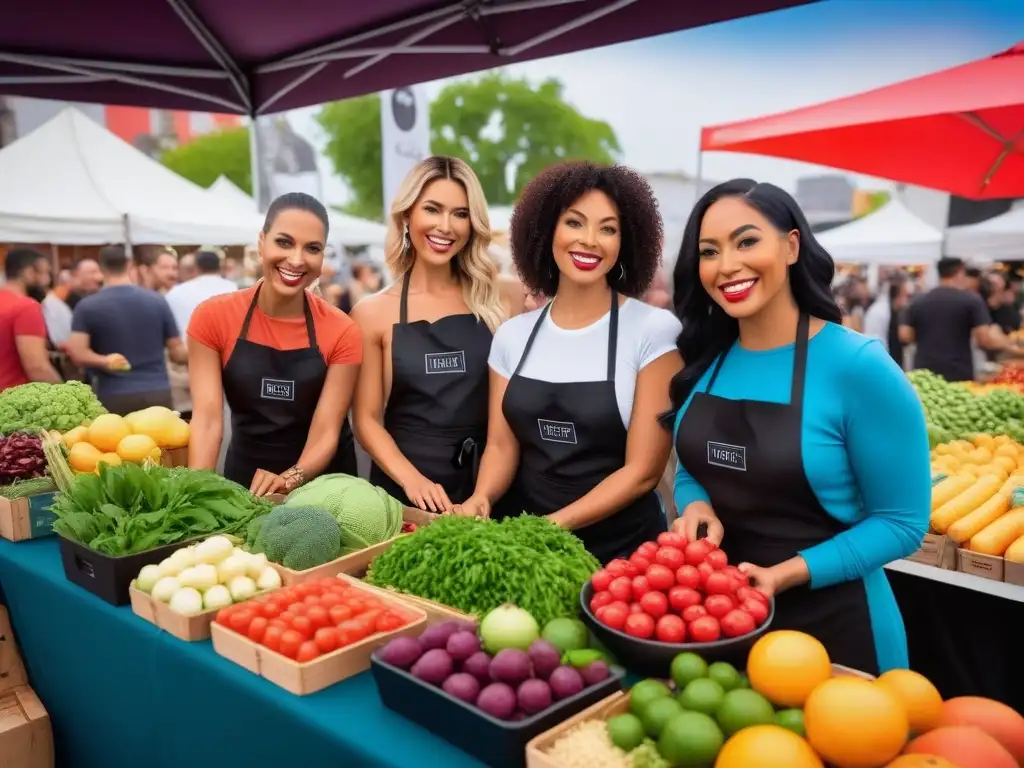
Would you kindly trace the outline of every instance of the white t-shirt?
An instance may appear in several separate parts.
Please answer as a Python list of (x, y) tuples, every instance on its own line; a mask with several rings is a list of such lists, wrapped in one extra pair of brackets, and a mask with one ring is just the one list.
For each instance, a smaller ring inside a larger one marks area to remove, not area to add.
[(236, 283), (216, 275), (209, 275), (201, 275), (171, 288), (165, 297), (171, 309), (177, 325), (179, 335), (183, 340), (187, 340), (187, 330), (192, 314), (198, 305), (209, 298), (238, 290)]
[[(545, 319), (519, 375), (550, 383), (568, 383), (606, 380), (607, 374), (607, 356), (610, 313), (606, 314), (592, 325), (579, 329), (569, 330), (556, 326), (549, 315)], [(681, 327), (679, 320), (669, 311), (651, 306), (630, 298), (619, 307), (615, 378), (616, 399), (624, 426), (628, 429), (632, 410), (637, 376), (640, 370), (663, 355), (674, 350)], [(494, 336), (489, 357), (489, 366), (499, 375), (510, 378), (521, 360), (528, 338), (542, 311), (538, 309), (510, 319), (500, 326)]]

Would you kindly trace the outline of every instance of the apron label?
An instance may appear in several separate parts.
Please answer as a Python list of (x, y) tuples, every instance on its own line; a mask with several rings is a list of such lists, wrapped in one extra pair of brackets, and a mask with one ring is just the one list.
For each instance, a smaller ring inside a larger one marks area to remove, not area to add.
[(707, 445), (707, 464), (740, 471), (746, 471), (745, 447), (709, 441)]
[(550, 442), (569, 444), (573, 445), (577, 444), (577, 438), (576, 429), (574, 423), (541, 419), (537, 419), (538, 423), (541, 439)]
[(295, 382), (291, 381), (263, 378), (262, 382), (261, 395), (262, 399), (286, 401), (295, 401)]
[(426, 374), (466, 374), (466, 369), (465, 354), (463, 350), (441, 353), (425, 353), (425, 370)]

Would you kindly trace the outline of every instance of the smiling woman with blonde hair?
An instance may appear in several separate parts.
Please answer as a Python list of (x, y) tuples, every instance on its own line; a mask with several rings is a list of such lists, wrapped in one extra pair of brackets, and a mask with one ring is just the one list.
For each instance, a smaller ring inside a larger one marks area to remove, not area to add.
[(353, 419), (358, 440), (374, 460), (370, 480), (404, 502), (432, 512), (440, 512), (465, 499), (473, 489), (477, 461), (486, 435), (488, 382), (487, 361), (493, 333), (508, 314), (500, 298), (498, 271), (487, 251), (491, 237), (486, 200), (473, 170), (460, 159), (436, 156), (422, 161), (408, 173), (391, 207), (386, 244), (387, 264), (397, 282), (358, 303), (351, 313), (364, 333), (364, 361), (356, 392)]

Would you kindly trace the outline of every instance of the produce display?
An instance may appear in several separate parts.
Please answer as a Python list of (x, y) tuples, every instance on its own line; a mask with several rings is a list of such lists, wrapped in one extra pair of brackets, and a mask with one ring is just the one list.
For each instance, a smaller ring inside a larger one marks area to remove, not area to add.
[(588, 648), (589, 630), (576, 619), (554, 619), (541, 629), (535, 618), (523, 609), (510, 605), (496, 608), (484, 617), (478, 630), (474, 624), (452, 621), (429, 626), (418, 638), (400, 637), (392, 640), (379, 652), (382, 661), (409, 672), (423, 682), (439, 687), (450, 696), (472, 705), (500, 720), (520, 720), (547, 710), (557, 702), (579, 694), (586, 688), (606, 680), (611, 673), (603, 652)]
[(75, 472), (88, 473), (96, 472), (100, 463), (116, 467), (125, 462), (140, 464), (146, 461), (160, 462), (163, 450), (187, 447), (190, 439), (190, 426), (175, 412), (159, 405), (121, 417), (115, 414), (99, 415), (86, 425), (78, 425), (63, 434), (62, 439), (68, 451), (68, 463)]
[(667, 643), (703, 643), (749, 635), (765, 622), (770, 612), (770, 603), (765, 595), (749, 585), (747, 576), (729, 564), (727, 554), (704, 538), (689, 543), (681, 534), (667, 532), (659, 535), (657, 541), (643, 543), (630, 558), (614, 560), (591, 576), (594, 593), (590, 603), (591, 612), (605, 626), (640, 639), (651, 639)]
[(995, 435), (1006, 435), (1019, 442), (1024, 442), (1024, 395), (1009, 388), (997, 388), (976, 395), (967, 386), (948, 382), (940, 376), (924, 369), (918, 369), (907, 374), (923, 405), (929, 426), (929, 436), (933, 447), (938, 444), (980, 433)]
[(280, 576), (263, 555), (251, 554), (234, 545), (232, 539), (223, 535), (216, 535), (199, 543), (177, 550), (157, 565), (147, 565), (142, 568), (134, 582), (135, 588), (168, 605), (173, 612), (188, 616), (196, 615), (204, 611), (219, 609), (247, 600), (262, 591), (276, 589), (281, 586)]
[(523, 515), (498, 521), (477, 518), (446, 516), (406, 537), (401, 538), (386, 552), (375, 558), (366, 577), (369, 583), (439, 602), (467, 614), (481, 617), (501, 605), (512, 603), (529, 612), (543, 626), (555, 618), (576, 615), (580, 589), (600, 565), (575, 536), (542, 517)]
[(44, 477), (46, 473), (46, 459), (41, 440), (38, 436), (22, 432), (15, 432), (4, 437), (0, 435), (0, 489), (13, 484)]
[(82, 382), (73, 381), (59, 384), (35, 382), (13, 387), (0, 391), (0, 436), (16, 432), (38, 433), (44, 430), (67, 430), (90, 421), (105, 412), (91, 388)]
[(69, 488), (56, 496), (52, 509), (57, 518), (54, 524), (54, 532), (104, 554), (115, 557), (139, 552), (213, 533), (243, 534), (253, 519), (269, 512), (271, 508), (269, 501), (255, 498), (243, 487), (212, 472), (127, 463), (120, 466), (101, 465), (98, 474), (80, 474), (74, 477)]
[(980, 385), (975, 386), (994, 388), (999, 387), (1008, 388), (1020, 392), (1024, 392), (1024, 365), (1010, 363), (1003, 366), (997, 374), (988, 384)]
[(393, 632), (412, 623), (410, 618), (385, 606), (380, 599), (334, 578), (327, 578), (277, 590), (269, 595), (228, 606), (219, 611), (215, 622), (270, 650), (301, 663), (317, 660), (321, 655), (352, 645), (376, 634)]

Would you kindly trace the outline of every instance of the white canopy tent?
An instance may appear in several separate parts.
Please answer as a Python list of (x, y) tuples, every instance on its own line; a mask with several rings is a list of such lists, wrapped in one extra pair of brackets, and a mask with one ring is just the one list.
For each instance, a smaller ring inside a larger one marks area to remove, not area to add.
[(873, 213), (817, 235), (818, 240), (837, 262), (841, 262), (882, 266), (908, 266), (934, 263), (941, 257), (943, 233), (921, 220), (896, 199), (892, 199)]
[(1014, 260), (1024, 258), (1024, 208), (1015, 208), (1005, 213), (977, 224), (952, 227), (947, 230), (945, 251), (948, 255), (964, 258), (997, 260), (1001, 259)]
[(124, 242), (138, 244), (170, 244), (203, 242), (225, 245), (245, 244), (253, 239), (255, 217), (225, 203), (136, 149), (70, 106), (29, 134), (0, 150), (0, 241), (84, 245)]

